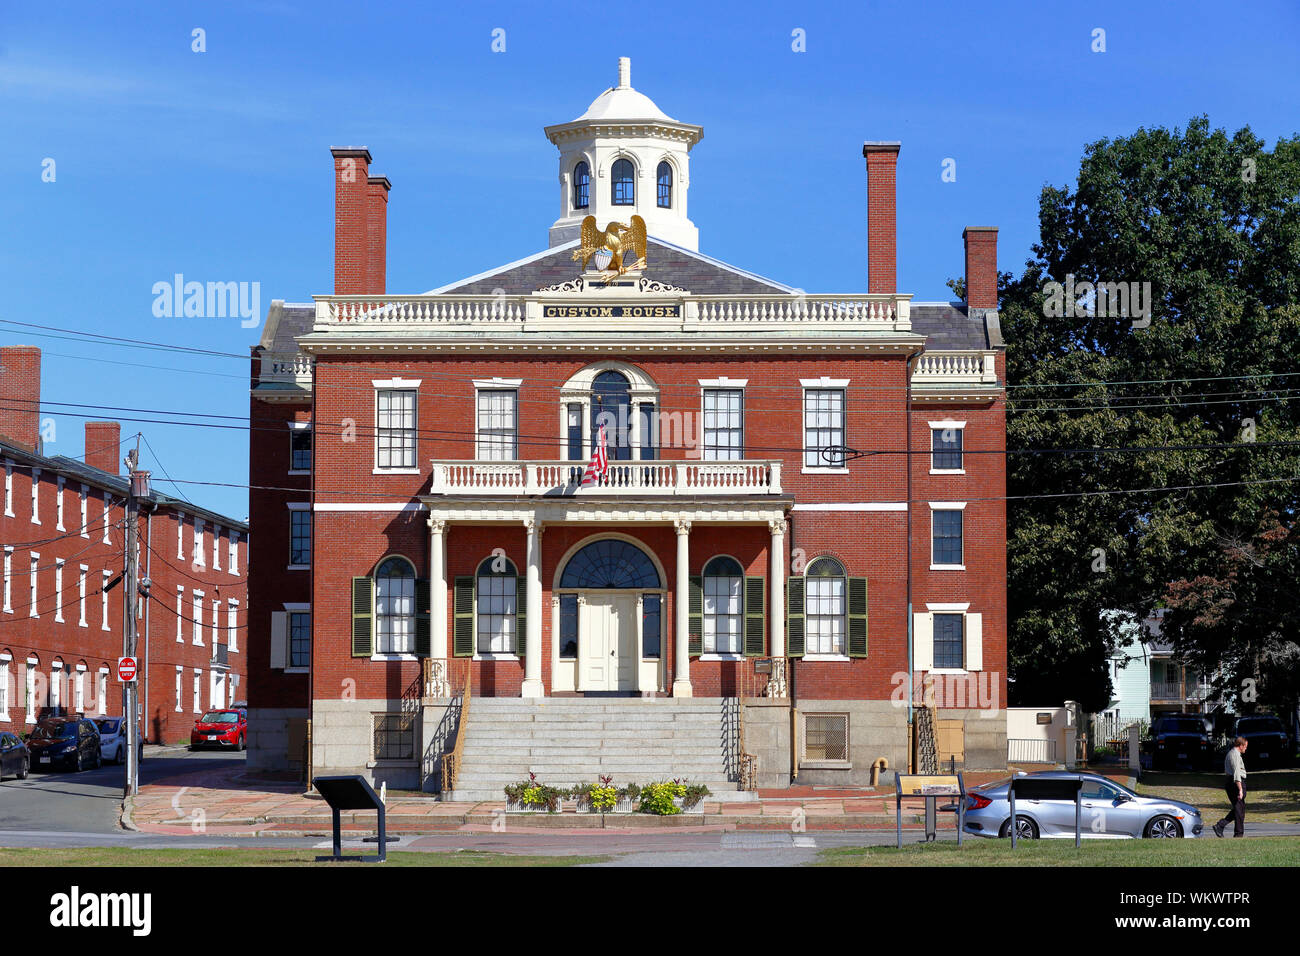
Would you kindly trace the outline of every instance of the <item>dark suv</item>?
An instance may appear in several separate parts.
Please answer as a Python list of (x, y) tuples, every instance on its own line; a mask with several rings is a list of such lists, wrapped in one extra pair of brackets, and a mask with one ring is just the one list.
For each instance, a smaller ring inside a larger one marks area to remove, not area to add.
[(92, 721), (79, 717), (57, 717), (41, 720), (31, 734), (27, 741), (32, 769), (54, 769), (61, 766), (77, 771), (100, 767), (100, 739), (98, 730)]
[(1290, 739), (1280, 719), (1270, 715), (1251, 715), (1237, 717), (1228, 736), (1234, 738), (1238, 736), (1245, 738), (1248, 743), (1247, 758), (1259, 766), (1287, 766), (1292, 762), (1293, 752)]
[(1198, 770), (1210, 765), (1213, 752), (1210, 735), (1201, 716), (1196, 714), (1165, 714), (1156, 717), (1150, 726), (1148, 749), (1152, 756), (1152, 766), (1157, 769), (1161, 768), (1174, 769), (1185, 764)]

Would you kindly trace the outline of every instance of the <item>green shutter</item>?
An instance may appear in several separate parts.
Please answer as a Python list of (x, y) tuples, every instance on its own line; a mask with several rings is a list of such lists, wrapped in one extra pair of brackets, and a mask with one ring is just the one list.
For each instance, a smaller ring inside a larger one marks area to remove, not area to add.
[(760, 576), (750, 576), (745, 578), (744, 618), (745, 628), (745, 644), (744, 648), (746, 656), (764, 656), (767, 652), (767, 634), (765, 612), (765, 579)]
[(797, 658), (805, 656), (805, 627), (804, 608), (805, 582), (802, 577), (789, 577), (787, 584), (787, 641), (786, 652), (788, 657)]
[(516, 618), (515, 633), (518, 657), (524, 657), (526, 649), (526, 622), (527, 600), (527, 579), (525, 575), (516, 575)]
[(416, 614), (415, 627), (415, 654), (420, 657), (429, 657), (431, 652), (430, 580), (417, 578), (416, 583), (415, 610)]
[(474, 580), (472, 576), (457, 576), (454, 582), (454, 601), (453, 654), (457, 657), (473, 657), (474, 645)]
[(702, 578), (698, 576), (690, 576), (688, 586), (689, 595), (688, 606), (688, 653), (692, 656), (699, 656), (702, 652), (703, 616), (703, 605)]
[(867, 617), (868, 603), (867, 577), (849, 577), (848, 582), (848, 651), (850, 657), (863, 658), (867, 657), (868, 635)]
[(373, 580), (369, 577), (353, 577), (352, 585), (352, 657), (372, 657), (374, 647), (373, 630), (374, 615), (373, 610)]

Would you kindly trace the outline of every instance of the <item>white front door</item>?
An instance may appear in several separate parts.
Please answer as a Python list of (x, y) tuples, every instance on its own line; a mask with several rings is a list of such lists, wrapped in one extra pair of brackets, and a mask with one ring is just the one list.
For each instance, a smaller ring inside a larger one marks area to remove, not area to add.
[(585, 613), (580, 615), (581, 671), (579, 689), (583, 691), (611, 691), (636, 689), (636, 668), (639, 661), (636, 638), (636, 596), (632, 594), (589, 592), (586, 597)]

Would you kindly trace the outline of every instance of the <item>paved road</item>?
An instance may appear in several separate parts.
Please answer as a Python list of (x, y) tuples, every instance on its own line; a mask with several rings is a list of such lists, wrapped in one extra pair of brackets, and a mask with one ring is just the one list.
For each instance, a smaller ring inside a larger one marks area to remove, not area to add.
[[(32, 830), (110, 834), (118, 832), (117, 822), (121, 804), (124, 767), (106, 765), (97, 770), (88, 770), (78, 773), (33, 771), (25, 781), (8, 776), (0, 784), (0, 844), (6, 832)], [(245, 754), (204, 751), (192, 753), (181, 747), (148, 753), (141, 765), (141, 783), (145, 784), (198, 769), (215, 769), (244, 763)]]

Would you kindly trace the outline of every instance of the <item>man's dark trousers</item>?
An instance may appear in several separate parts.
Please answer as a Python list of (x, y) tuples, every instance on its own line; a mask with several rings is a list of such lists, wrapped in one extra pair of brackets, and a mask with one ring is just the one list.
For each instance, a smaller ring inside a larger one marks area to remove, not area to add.
[(1229, 780), (1225, 786), (1225, 792), (1231, 804), (1231, 808), (1228, 814), (1220, 821), (1219, 825), (1226, 828), (1228, 822), (1233, 822), (1233, 837), (1244, 837), (1245, 797), (1246, 789), (1244, 780), (1241, 784), (1241, 795), (1238, 799), (1238, 785), (1236, 781)]

